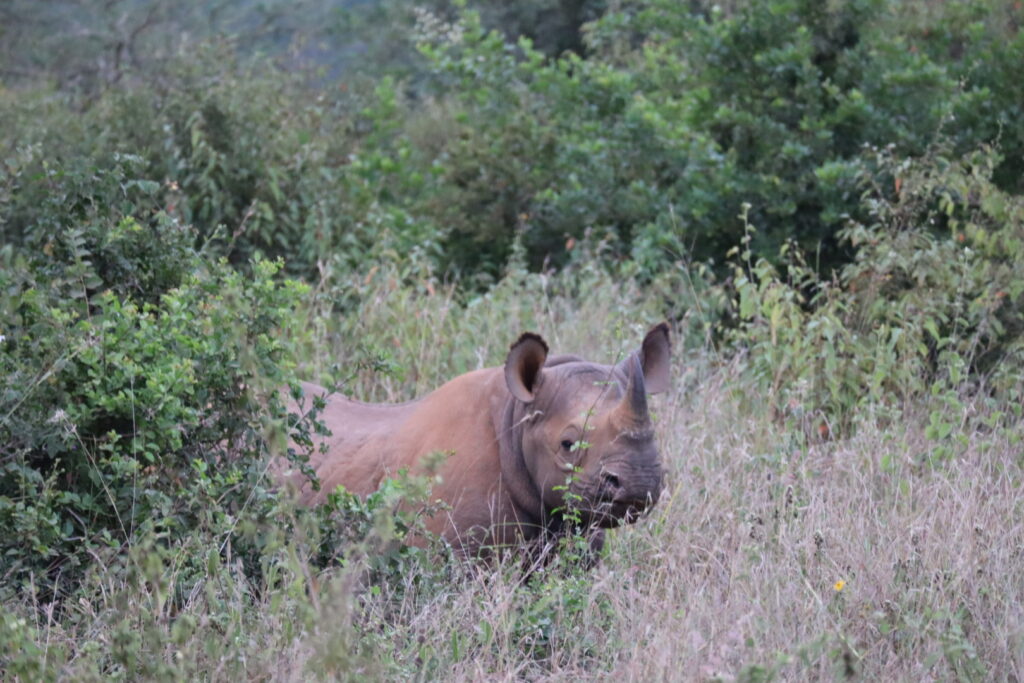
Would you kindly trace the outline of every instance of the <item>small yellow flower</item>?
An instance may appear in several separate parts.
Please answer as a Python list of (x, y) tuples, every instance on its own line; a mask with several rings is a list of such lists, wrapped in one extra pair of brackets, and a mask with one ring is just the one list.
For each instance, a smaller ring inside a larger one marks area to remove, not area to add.
[(839, 579), (841, 580), (836, 581), (833, 587), (835, 591), (840, 592), (843, 590), (846, 584), (845, 580)]

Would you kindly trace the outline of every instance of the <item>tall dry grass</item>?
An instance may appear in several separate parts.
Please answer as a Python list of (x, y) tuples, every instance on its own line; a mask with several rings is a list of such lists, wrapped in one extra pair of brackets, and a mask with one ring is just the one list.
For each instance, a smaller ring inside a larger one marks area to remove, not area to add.
[[(822, 438), (815, 428), (762, 411), (739, 361), (725, 362), (713, 348), (676, 349), (674, 390), (653, 400), (661, 448), (668, 468), (668, 491), (648, 518), (612, 533), (604, 559), (589, 572), (557, 564), (526, 577), (514, 555), (496, 563), (444, 563), (369, 584), (358, 562), (318, 576), (295, 548), (296, 539), (279, 538), (281, 560), (257, 586), (227, 564), (215, 566), (178, 607), (166, 596), (173, 572), (138, 555), (138, 581), (104, 586), (74, 607), (78, 618), (55, 624), (26, 608), (44, 642), (37, 656), (61, 661), (55, 678), (103, 678), (103, 650), (149, 640), (145, 654), (167, 664), (152, 675), (220, 680), (773, 680), (1024, 680), (1024, 463), (1018, 425), (984, 417), (992, 408), (965, 399), (962, 434), (952, 434), (953, 454), (935, 458), (936, 442), (924, 433), (932, 406), (904, 406), (901, 420), (884, 423), (866, 414), (851, 437), (838, 441)], [(451, 289), (434, 282), (409, 286), (387, 273), (359, 282), (363, 304), (342, 320), (324, 312), (337, 293), (326, 282), (310, 309), (310, 325), (318, 333), (304, 369), (312, 376), (344, 375), (347, 390), (363, 399), (400, 400), (420, 395), (455, 373), (500, 361), (508, 344), (525, 328), (542, 332), (557, 349), (608, 362), (636, 345), (658, 306), (641, 290), (593, 271), (556, 279), (514, 274), (488, 295), (460, 302)], [(356, 362), (381, 349), (402, 372), (383, 376)]]
[[(985, 430), (977, 416), (967, 421), (966, 444), (951, 457), (931, 458), (937, 444), (925, 436), (929, 408), (906, 405), (901, 420), (883, 425), (866, 415), (852, 438), (833, 442), (804, 425), (740, 406), (758, 405), (739, 368), (706, 349), (677, 349), (675, 390), (655, 400), (660, 441), (670, 474), (668, 493), (647, 520), (614, 533), (605, 561), (585, 578), (554, 576), (524, 586), (515, 566), (478, 568), (456, 576), (444, 589), (365, 597), (361, 602), (370, 622), (389, 634), (383, 646), (410, 673), (423, 670), (422, 649), (435, 659), (430, 675), (461, 680), (529, 678), (659, 680), (861, 678), (869, 680), (977, 679), (1020, 680), (1024, 674), (1024, 512), (1020, 493), (1022, 452), (1013, 426)], [(607, 361), (630, 348), (653, 319), (641, 291), (593, 274), (581, 289), (541, 278), (510, 279), (484, 299), (459, 307), (449, 291), (416, 296), (399, 287), (382, 288), (372, 308), (362, 310), (357, 323), (368, 339), (399, 338), (393, 352), (399, 365), (413, 369), (403, 378), (357, 389), (365, 395), (395, 399), (421, 394), (454, 372), (497, 362), (520, 330), (535, 329), (549, 336), (555, 347)], [(336, 354), (353, 333), (336, 335)], [(965, 411), (987, 410), (967, 402)], [(550, 627), (536, 612), (548, 611)]]
[[(363, 598), (367, 622), (389, 634), (380, 645), (409, 674), (420, 671), (422, 646), (435, 657), (430, 676), (454, 680), (583, 679), (632, 680), (1020, 680), (1024, 672), (1024, 520), (1022, 513), (1020, 446), (1006, 438), (980, 434), (959, 457), (936, 468), (919, 464), (930, 448), (920, 419), (878, 430), (865, 426), (850, 441), (794, 447), (791, 432), (763, 416), (736, 414), (727, 369), (708, 374), (700, 389), (688, 394), (678, 389), (660, 400), (660, 440), (670, 470), (669, 491), (648, 519), (615, 533), (603, 563), (584, 578), (549, 577), (524, 587), (514, 566), (483, 568), (453, 578), (449, 586), (422, 597), (415, 590)], [(536, 610), (547, 610), (552, 624), (549, 634), (537, 620)], [(332, 629), (329, 607), (321, 628)], [(887, 454), (895, 463), (884, 469), (880, 463)]]

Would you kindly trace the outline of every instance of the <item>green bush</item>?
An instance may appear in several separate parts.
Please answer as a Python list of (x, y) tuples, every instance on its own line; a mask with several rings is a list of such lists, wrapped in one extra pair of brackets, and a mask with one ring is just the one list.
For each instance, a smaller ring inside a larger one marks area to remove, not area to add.
[[(243, 265), (257, 254), (284, 258), (288, 273), (310, 277), (327, 267), (359, 270), (366, 261), (401, 260), (411, 252), (437, 272), (455, 271), (476, 285), (496, 281), (518, 241), (531, 269), (569, 264), (573, 245), (588, 235), (609, 245), (604, 260), (636, 262), (647, 279), (687, 262), (721, 262), (724, 252), (744, 235), (735, 218), (744, 202), (757, 231), (749, 246), (772, 260), (787, 239), (814, 255), (813, 266), (824, 273), (848, 263), (856, 252), (838, 236), (848, 216), (868, 220), (858, 196), (864, 145), (894, 145), (899, 155), (920, 156), (943, 135), (961, 155), (985, 144), (998, 144), (1003, 157), (992, 178), (1002, 190), (1018, 195), (1022, 146), (1020, 88), (1014, 69), (1024, 55), (1024, 44), (1005, 2), (895, 3), (884, 0), (847, 0), (831, 3), (790, 0), (722, 5), (638, 0), (614, 7), (585, 26), (585, 49), (552, 57), (548, 42), (541, 48), (486, 29), (499, 11), (488, 4), (482, 15), (460, 9), (451, 23), (424, 11), (394, 56), (397, 81), (379, 64), (373, 82), (355, 73), (339, 76), (243, 55), (225, 41), (193, 45), (190, 54), (166, 61), (152, 78), (130, 78), (84, 99), (50, 91), (0, 93), (0, 119), (9, 131), (4, 158), (17, 165), (27, 156), (36, 162), (22, 178), (13, 234), (18, 235), (47, 192), (40, 148), (50, 166), (90, 165), (106, 172), (118, 156), (135, 155), (144, 163), (140, 174), (165, 186), (167, 210), (195, 227), (205, 248)], [(398, 7), (379, 12), (380, 21), (409, 18)], [(420, 45), (420, 62), (410, 66), (406, 44)], [(548, 3), (531, 3), (528, 11), (548, 12)]]
[[(351, 269), (367, 260), (418, 251), (434, 257), (437, 230), (431, 222), (414, 219), (405, 207), (423, 184), (423, 174), (405, 164), (410, 151), (396, 131), (406, 115), (398, 84), (383, 78), (370, 93), (339, 91), (336, 98), (317, 91), (308, 80), (265, 62), (240, 59), (225, 45), (214, 43), (172, 63), (157, 83), (139, 83), (103, 92), (80, 114), (73, 110), (81, 104), (44, 90), (20, 96), (0, 96), (0, 118), (11, 132), (5, 139), (8, 235), (16, 243), (37, 238), (39, 223), (57, 219), (54, 202), (62, 203), (64, 212), (105, 212), (111, 209), (87, 194), (102, 182), (107, 197), (132, 206), (146, 193), (144, 207), (158, 206), (196, 230), (194, 245), (213, 255), (224, 255), (237, 267), (260, 255), (266, 258), (286, 257), (285, 268), (292, 275), (312, 276), (325, 261)], [(130, 177), (147, 178), (140, 187), (126, 186), (124, 196), (117, 196), (111, 184), (122, 180), (113, 169), (130, 163)]]
[[(992, 29), (1001, 13), (999, 2), (976, 7), (961, 42), (971, 47), (966, 56), (916, 46), (914, 30), (936, 44), (940, 27), (968, 10), (957, 2), (918, 25), (907, 19), (902, 5), (878, 0), (852, 0), (826, 4), (796, 0), (736, 4), (730, 11), (696, 2), (687, 10), (677, 3), (650, 0), (611, 10), (587, 28), (588, 56), (547, 59), (525, 39), (514, 45), (484, 28), (476, 14), (466, 12), (455, 24), (424, 20), (421, 29), (422, 50), (434, 65), (431, 86), (439, 105), (424, 112), (434, 134), (431, 145), (417, 148), (440, 170), (431, 200), (416, 211), (446, 229), (445, 260), (463, 272), (497, 272), (517, 238), (526, 248), (531, 267), (566, 263), (570, 244), (590, 231), (615, 239), (614, 257), (632, 256), (652, 274), (681, 259), (716, 260), (744, 234), (734, 220), (744, 202), (758, 230), (750, 245), (757, 254), (772, 258), (787, 239), (816, 254), (816, 269), (840, 268), (853, 254), (838, 238), (847, 216), (866, 219), (857, 191), (864, 145), (895, 145), (899, 154), (921, 156), (942, 132), (963, 152), (1000, 140), (1007, 160), (1019, 158), (1017, 85), (1005, 66), (1022, 55), (1017, 31)], [(997, 170), (997, 184), (1008, 190), (1014, 162), (1005, 160)]]
[[(865, 224), (852, 223), (842, 236), (857, 248), (857, 259), (844, 269), (842, 276), (851, 299), (873, 325), (919, 330), (921, 355), (926, 377), (940, 376), (956, 387), (965, 377), (956, 373), (962, 365), (976, 388), (1014, 399), (1021, 388), (1019, 373), (1024, 337), (1024, 199), (1003, 190), (994, 182), (1004, 160), (1001, 154), (987, 147), (962, 156), (941, 146), (921, 159), (907, 160), (895, 157), (890, 149), (876, 151), (879, 173), (871, 177), (865, 203), (873, 220)], [(889, 199), (888, 180), (898, 188), (895, 199)]]
[[(0, 399), (0, 522), (10, 531), (0, 544), (0, 573), (8, 590), (29, 581), (46, 595), (75, 584), (88, 564), (148, 534), (172, 540), (198, 528), (230, 529), (229, 521), (248, 506), (263, 513), (270, 499), (266, 477), (267, 444), (273, 420), (285, 417), (278, 389), (293, 381), (292, 339), (281, 334), (283, 329), (299, 330), (294, 311), (304, 287), (276, 278), (280, 264), (257, 261), (247, 277), (220, 261), (207, 261), (192, 249), (196, 233), (160, 207), (161, 185), (132, 175), (140, 160), (123, 156), (110, 169), (40, 163), (45, 173), (40, 179), (14, 174), (5, 178), (13, 199), (8, 205), (22, 237), (0, 254), (0, 371), (6, 379)], [(29, 199), (37, 187), (44, 187), (36, 204)]]
[[(951, 158), (939, 147), (920, 159), (904, 159), (889, 149), (875, 150), (872, 174), (865, 175), (864, 209), (870, 221), (848, 223), (841, 238), (855, 248), (857, 256), (834, 280), (824, 280), (807, 266), (795, 245), (784, 247), (785, 275), (765, 259), (755, 258), (746, 243), (735, 251), (738, 259), (731, 284), (737, 326), (726, 333), (731, 342), (749, 353), (748, 364), (776, 415), (796, 418), (827, 436), (846, 432), (859, 412), (870, 419), (882, 414), (894, 419), (911, 405), (937, 397), (958, 410), (962, 394), (990, 395), (1016, 406), (1024, 390), (1020, 370), (1024, 355), (1024, 201), (998, 188), (992, 180), (1002, 158), (986, 147), (964, 158)], [(951, 432), (948, 425), (936, 431), (944, 437)], [(891, 198), (890, 182), (898, 189)]]

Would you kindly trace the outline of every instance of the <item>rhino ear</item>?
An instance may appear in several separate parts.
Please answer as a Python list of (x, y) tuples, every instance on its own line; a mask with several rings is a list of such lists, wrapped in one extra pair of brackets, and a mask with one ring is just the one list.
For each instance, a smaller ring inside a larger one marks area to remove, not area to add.
[[(634, 353), (639, 359), (643, 372), (646, 393), (654, 394), (669, 390), (671, 383), (671, 346), (669, 328), (668, 323), (662, 322), (650, 329), (643, 341), (639, 350)], [(628, 376), (628, 358), (620, 363), (620, 367)]]
[(505, 363), (504, 371), (507, 387), (514, 397), (526, 403), (532, 402), (541, 379), (542, 371), (548, 352), (548, 346), (540, 336), (532, 333), (524, 333), (511, 347)]
[(647, 393), (654, 394), (666, 391), (671, 387), (671, 345), (669, 327), (666, 322), (661, 322), (650, 330), (643, 340), (640, 351), (640, 357)]

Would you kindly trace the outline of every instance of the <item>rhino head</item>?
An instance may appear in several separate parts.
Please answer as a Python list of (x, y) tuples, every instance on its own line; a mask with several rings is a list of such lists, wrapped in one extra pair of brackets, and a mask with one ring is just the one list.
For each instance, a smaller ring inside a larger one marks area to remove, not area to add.
[(524, 334), (511, 348), (504, 368), (506, 384), (513, 398), (508, 411), (513, 447), (503, 460), (514, 458), (518, 475), (503, 463), (503, 475), (517, 477), (511, 492), (520, 503), (540, 501), (545, 519), (553, 510), (574, 506), (585, 524), (606, 527), (631, 522), (658, 500), (663, 484), (663, 469), (647, 404), (647, 395), (669, 389), (670, 347), (668, 326), (663, 323), (650, 329), (639, 349), (614, 366), (591, 363), (574, 356), (548, 357), (548, 346), (538, 335)]

